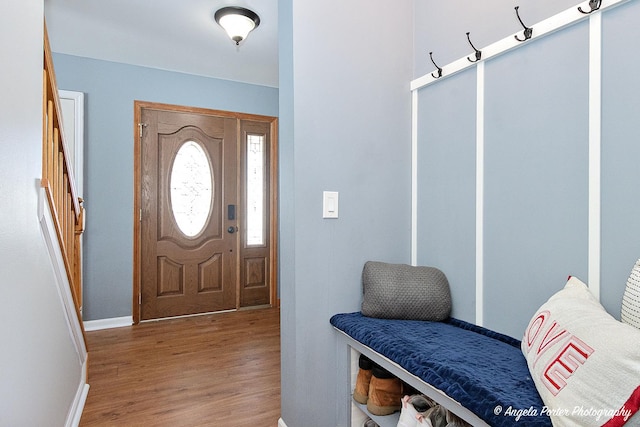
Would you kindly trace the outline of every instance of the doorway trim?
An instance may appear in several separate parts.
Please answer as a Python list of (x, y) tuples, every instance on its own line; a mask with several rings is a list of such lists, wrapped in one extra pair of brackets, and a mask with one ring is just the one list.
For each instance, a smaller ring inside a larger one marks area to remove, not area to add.
[(138, 324), (140, 320), (141, 288), (141, 211), (142, 207), (141, 192), (141, 148), (143, 125), (140, 126), (143, 108), (174, 112), (204, 114), (240, 120), (250, 120), (264, 122), (270, 125), (271, 140), (269, 157), (271, 165), (269, 179), (271, 191), (269, 195), (270, 243), (269, 255), (270, 304), (273, 308), (277, 306), (278, 284), (277, 275), (278, 255), (278, 212), (277, 208), (278, 204), (278, 117), (201, 108), (134, 100), (133, 138), (134, 142), (134, 188), (133, 231), (133, 273), (132, 314), (133, 324)]

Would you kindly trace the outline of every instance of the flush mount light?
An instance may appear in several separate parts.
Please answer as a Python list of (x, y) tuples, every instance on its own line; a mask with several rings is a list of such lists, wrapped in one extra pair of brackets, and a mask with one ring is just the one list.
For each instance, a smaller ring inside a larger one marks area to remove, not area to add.
[(216, 11), (214, 17), (215, 21), (226, 31), (228, 35), (237, 45), (246, 38), (249, 32), (257, 28), (260, 23), (260, 19), (258, 15), (252, 11), (241, 7), (225, 7)]

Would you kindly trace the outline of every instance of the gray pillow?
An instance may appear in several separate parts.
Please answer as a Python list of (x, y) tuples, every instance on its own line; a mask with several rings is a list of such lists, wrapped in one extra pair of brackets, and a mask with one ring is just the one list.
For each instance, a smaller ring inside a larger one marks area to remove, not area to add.
[(451, 298), (448, 280), (442, 271), (433, 267), (425, 267), (369, 261), (365, 263), (362, 275), (363, 291), (362, 314), (369, 317), (392, 319), (423, 320), (440, 321), (449, 318), (451, 310)]

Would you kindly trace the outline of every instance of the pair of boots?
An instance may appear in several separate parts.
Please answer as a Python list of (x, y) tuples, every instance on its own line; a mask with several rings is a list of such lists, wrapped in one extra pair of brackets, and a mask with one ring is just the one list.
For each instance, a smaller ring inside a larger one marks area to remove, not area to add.
[(353, 393), (353, 397), (358, 403), (367, 405), (367, 409), (371, 414), (381, 416), (391, 414), (402, 409), (403, 385), (402, 381), (381, 367), (374, 363), (364, 355), (360, 355), (359, 362), (359, 369), (355, 388)]

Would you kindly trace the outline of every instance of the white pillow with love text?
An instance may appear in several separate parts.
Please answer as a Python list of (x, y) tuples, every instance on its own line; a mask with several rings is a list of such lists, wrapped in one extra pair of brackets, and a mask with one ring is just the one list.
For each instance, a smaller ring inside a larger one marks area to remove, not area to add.
[(640, 330), (618, 321), (608, 314), (585, 285), (578, 278), (570, 277), (565, 287), (542, 305), (531, 320), (523, 336), (521, 347), (533, 379), (545, 405), (544, 411), (551, 417), (554, 426), (573, 426), (577, 427), (602, 426), (610, 427), (621, 426), (637, 411), (640, 404)]

